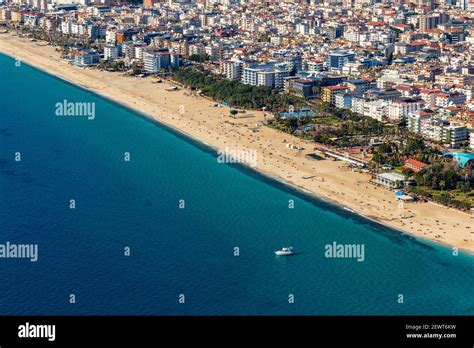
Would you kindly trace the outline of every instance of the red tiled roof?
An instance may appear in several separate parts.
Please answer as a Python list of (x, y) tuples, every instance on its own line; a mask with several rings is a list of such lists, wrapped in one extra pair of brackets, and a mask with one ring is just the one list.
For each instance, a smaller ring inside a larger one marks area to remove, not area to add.
[(402, 85), (398, 85), (394, 88), (398, 90), (408, 91), (412, 89), (410, 86)]
[(410, 28), (410, 25), (404, 24), (394, 24), (393, 27), (406, 28)]
[(427, 44), (425, 41), (416, 41), (409, 44), (411, 46), (423, 46)]
[(407, 159), (404, 166), (402, 167), (405, 168), (410, 169), (416, 172), (418, 172), (426, 166), (426, 164), (422, 162), (412, 159)]
[(367, 23), (367, 26), (382, 26), (387, 24), (386, 22), (382, 21), (379, 21), (375, 22), (371, 22)]
[(337, 86), (327, 86), (323, 87), (324, 89), (335, 90), (347, 89), (349, 87), (343, 86), (339, 86), (335, 85)]
[(449, 106), (442, 109), (450, 111), (462, 110), (464, 108), (461, 106)]

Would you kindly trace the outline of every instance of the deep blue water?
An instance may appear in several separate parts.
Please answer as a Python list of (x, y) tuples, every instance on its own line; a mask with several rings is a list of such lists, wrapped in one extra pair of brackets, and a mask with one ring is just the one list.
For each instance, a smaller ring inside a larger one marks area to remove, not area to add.
[[(450, 249), (415, 239), (375, 224), (322, 201), (306, 198), (294, 191), (245, 169), (217, 162), (215, 153), (102, 98), (25, 65), (16, 68), (11, 58), (0, 56), (0, 243), (38, 243), (39, 259), (36, 263), (23, 259), (0, 259), (0, 314), (98, 314), (227, 314), (461, 314), (474, 314), (474, 257), (463, 254), (453, 257)], [(55, 104), (64, 100), (96, 103), (96, 119), (54, 116)], [(332, 242), (365, 244), (365, 260), (324, 258), (324, 245)], [(273, 250), (291, 244), (302, 254), (284, 258), (275, 257)], [(124, 152), (131, 152), (131, 162), (124, 162)], [(69, 199), (76, 199), (76, 209), (69, 209)], [(76, 304), (69, 304), (70, 293), (76, 294)], [(295, 200), (295, 209), (288, 209), (288, 199)], [(185, 199), (185, 210), (178, 207), (179, 199)], [(15, 152), (21, 152), (21, 162), (14, 161)], [(124, 256), (125, 246), (131, 247), (131, 256)], [(179, 294), (185, 294), (185, 304), (178, 303)], [(397, 303), (398, 294), (404, 294), (404, 304)], [(234, 256), (234, 247), (240, 247), (240, 256)], [(294, 303), (288, 303), (289, 293), (294, 295)]]

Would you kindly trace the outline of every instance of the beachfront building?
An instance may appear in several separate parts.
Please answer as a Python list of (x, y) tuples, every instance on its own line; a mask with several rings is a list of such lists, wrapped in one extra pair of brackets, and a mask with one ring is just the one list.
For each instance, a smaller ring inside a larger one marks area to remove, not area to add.
[(143, 51), (147, 48), (147, 44), (145, 42), (139, 41), (129, 41), (119, 45), (121, 45), (122, 46), (122, 50), (124, 57), (130, 61), (137, 60), (142, 60), (143, 58)]
[(35, 27), (38, 26), (39, 23), (42, 16), (41, 14), (32, 12), (25, 12), (23, 15), (23, 21), (25, 26)]
[(163, 69), (176, 68), (179, 66), (179, 58), (175, 53), (163, 48), (159, 49), (154, 48), (144, 50), (143, 54), (143, 58), (144, 68), (146, 72), (151, 73), (156, 73)]
[(237, 81), (241, 80), (243, 71), (243, 62), (238, 60), (226, 60), (221, 62), (221, 73), (229, 80)]
[(99, 63), (99, 55), (97, 52), (90, 50), (78, 50), (80, 51), (75, 51), (73, 52), (74, 58), (74, 64), (78, 66), (84, 66), (93, 65)]
[(119, 55), (118, 47), (114, 45), (108, 45), (104, 47), (104, 59), (107, 60), (112, 60), (112, 61), (117, 59)]
[(136, 45), (134, 48), (135, 51), (134, 54), (135, 59), (142, 60), (143, 60), (143, 54), (144, 52), (148, 47), (145, 42), (140, 42), (140, 44)]
[(290, 76), (291, 69), (286, 68), (277, 66), (273, 64), (265, 64), (263, 65), (252, 65), (248, 67), (243, 68), (242, 83), (255, 86), (263, 86), (271, 88), (278, 88), (280, 89), (284, 87), (284, 78)]
[(391, 173), (385, 173), (375, 174), (375, 176), (372, 180), (371, 182), (375, 184), (380, 185), (388, 189), (395, 189), (402, 188), (405, 184), (405, 176), (402, 175), (397, 173), (389, 172)]

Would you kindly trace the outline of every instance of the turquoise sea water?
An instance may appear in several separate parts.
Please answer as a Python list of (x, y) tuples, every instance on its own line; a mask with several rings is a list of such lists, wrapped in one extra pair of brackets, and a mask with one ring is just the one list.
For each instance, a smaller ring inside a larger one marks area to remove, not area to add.
[[(0, 259), (0, 314), (93, 314), (174, 314), (206, 315), (379, 314), (474, 314), (474, 257), (463, 254), (453, 257), (450, 249), (412, 238), (378, 225), (317, 199), (310, 199), (284, 186), (238, 166), (217, 163), (215, 153), (120, 106), (23, 64), (17, 68), (11, 58), (0, 56), (0, 243), (38, 243), (39, 255), (37, 263), (22, 259)], [(334, 242), (364, 244), (366, 260), (324, 258), (324, 245)], [(55, 104), (64, 101), (95, 102), (96, 118), (54, 116)], [(277, 258), (272, 251), (290, 244), (302, 253), (291, 257)], [(76, 199), (76, 210), (69, 209), (69, 199)], [(69, 304), (69, 294), (76, 294), (76, 304)], [(124, 162), (124, 152), (130, 152), (131, 162)], [(295, 200), (295, 209), (288, 209), (289, 199)], [(131, 256), (124, 256), (125, 246), (131, 247)], [(404, 295), (404, 304), (397, 303), (399, 293)], [(14, 161), (16, 152), (21, 152), (21, 162)], [(185, 294), (185, 304), (179, 303), (179, 294)], [(240, 256), (234, 256), (234, 247), (240, 248)], [(185, 203), (185, 209), (178, 209), (181, 198)], [(290, 293), (294, 296), (294, 303), (288, 303)]]

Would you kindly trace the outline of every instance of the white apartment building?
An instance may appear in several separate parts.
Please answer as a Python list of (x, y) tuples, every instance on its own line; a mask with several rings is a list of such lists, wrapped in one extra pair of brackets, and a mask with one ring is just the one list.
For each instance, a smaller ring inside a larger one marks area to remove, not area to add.
[(196, 43), (198, 44), (193, 44), (189, 46), (189, 55), (204, 55), (205, 53), (205, 48), (203, 44), (201, 43)]
[(373, 101), (366, 101), (364, 102), (363, 111), (363, 115), (366, 116), (373, 118), (379, 121), (382, 121), (385, 116), (386, 118), (388, 109), (389, 102), (382, 100), (375, 100)]
[(25, 13), (23, 16), (24, 25), (27, 26), (31, 27), (35, 27), (39, 24), (41, 16), (39, 14), (33, 13)]
[(166, 69), (171, 65), (170, 52), (166, 49), (148, 49), (141, 53), (143, 54), (144, 67), (147, 72), (153, 73), (157, 73), (162, 69)]
[(471, 88), (463, 88), (465, 89), (461, 89), (460, 92), (466, 96), (466, 101), (468, 102), (472, 100), (473, 94), (473, 89)]
[(71, 33), (74, 35), (83, 36), (87, 34), (87, 29), (81, 24), (76, 23), (72, 23), (71, 26)]
[(472, 131), (471, 129), (470, 136), (470, 146), (469, 144), (470, 149), (474, 150), (474, 128)]
[(271, 88), (283, 88), (284, 84), (284, 78), (290, 76), (291, 69), (278, 68), (274, 66), (270, 65), (260, 65), (262, 66), (255, 65), (257, 66), (247, 67), (243, 68), (242, 83), (250, 85), (259, 86), (263, 86)]
[(241, 26), (242, 30), (252, 32), (257, 32), (259, 28), (259, 26), (257, 22), (256, 23), (256, 19), (251, 16), (246, 14), (246, 15), (241, 18), (240, 21), (240, 28)]
[(453, 148), (457, 148), (464, 142), (468, 139), (468, 132), (466, 127), (464, 126), (455, 126), (451, 125), (443, 128), (443, 143), (448, 144), (449, 144), (449, 146)]
[(421, 133), (421, 127), (424, 121), (425, 124), (426, 123), (430, 121), (434, 115), (434, 113), (432, 112), (426, 112), (422, 110), (418, 110), (415, 112), (409, 113), (407, 116), (407, 129), (412, 132), (415, 133)]
[(71, 22), (66, 20), (67, 21), (62, 21), (60, 27), (61, 33), (68, 35), (72, 34), (72, 24)]
[(364, 107), (365, 101), (363, 98), (353, 97), (352, 100), (352, 104), (351, 111), (358, 114), (363, 114), (364, 112)]
[(286, 36), (288, 33), (288, 28), (286, 23), (277, 23), (276, 25), (275, 23), (276, 30), (277, 28), (277, 32), (279, 35)]
[(324, 62), (320, 60), (311, 59), (313, 60), (308, 60), (305, 62), (307, 67), (307, 71), (310, 72), (319, 72), (324, 70)]
[(281, 45), (283, 40), (281, 36), (271, 36), (270, 38), (270, 42), (274, 45)]
[(399, 76), (399, 72), (396, 70), (385, 70), (383, 75), (379, 78), (377, 80), (377, 88), (384, 89), (393, 85), (399, 85), (406, 84), (406, 80), (402, 78)]
[(394, 121), (399, 121), (407, 117), (409, 113), (413, 113), (418, 110), (422, 109), (423, 105), (424, 105), (424, 101), (420, 99), (419, 100), (407, 98), (396, 100), (388, 105), (388, 110), (387, 114), (389, 120)]
[(115, 28), (110, 28), (106, 30), (106, 34), (105, 35), (106, 39), (106, 43), (109, 44), (115, 45), (117, 41), (116, 36), (117, 32)]
[(420, 134), (424, 137), (437, 142), (442, 142), (443, 138), (443, 130), (448, 124), (448, 122), (437, 118), (429, 118), (431, 119), (421, 120), (420, 125)]
[(440, 93), (442, 91), (438, 90), (421, 90), (419, 94), (422, 99), (424, 100), (425, 104), (426, 107), (432, 109), (436, 107), (436, 94)]
[(466, 100), (466, 96), (464, 94), (458, 93), (437, 93), (436, 96), (435, 105), (438, 107), (442, 107), (455, 106), (463, 104)]
[(308, 25), (303, 23), (298, 23), (296, 27), (296, 31), (302, 35), (309, 35), (309, 27)]
[(104, 48), (104, 59), (107, 60), (116, 60), (118, 57), (118, 47), (113, 45), (106, 45)]
[(134, 47), (134, 58), (139, 60), (143, 60), (143, 57), (144, 49), (148, 48), (145, 43), (136, 43)]
[(382, 42), (383, 44), (387, 44), (394, 43), (396, 39), (396, 35), (392, 32), (389, 33), (381, 32), (379, 33), (378, 34), (378, 41)]
[(241, 61), (237, 60), (227, 60), (221, 62), (221, 73), (226, 76), (227, 80), (234, 80), (238, 81), (242, 79), (243, 69), (243, 64)]
[(360, 68), (363, 68), (364, 66), (365, 65), (360, 62), (357, 61), (353, 62), (346, 62), (342, 68), (342, 74), (353, 75), (358, 75), (359, 73)]
[(359, 42), (360, 35), (360, 31), (356, 29), (352, 28), (345, 30), (343, 35), (344, 39), (345, 39), (352, 42), (357, 43)]
[(43, 17), (40, 24), (42, 28), (43, 28), (47, 31), (49, 31), (56, 27), (56, 22), (54, 19), (46, 17)]
[(217, 46), (206, 46), (205, 49), (205, 54), (207, 54), (210, 60), (213, 61), (218, 61), (219, 59), (219, 47)]

